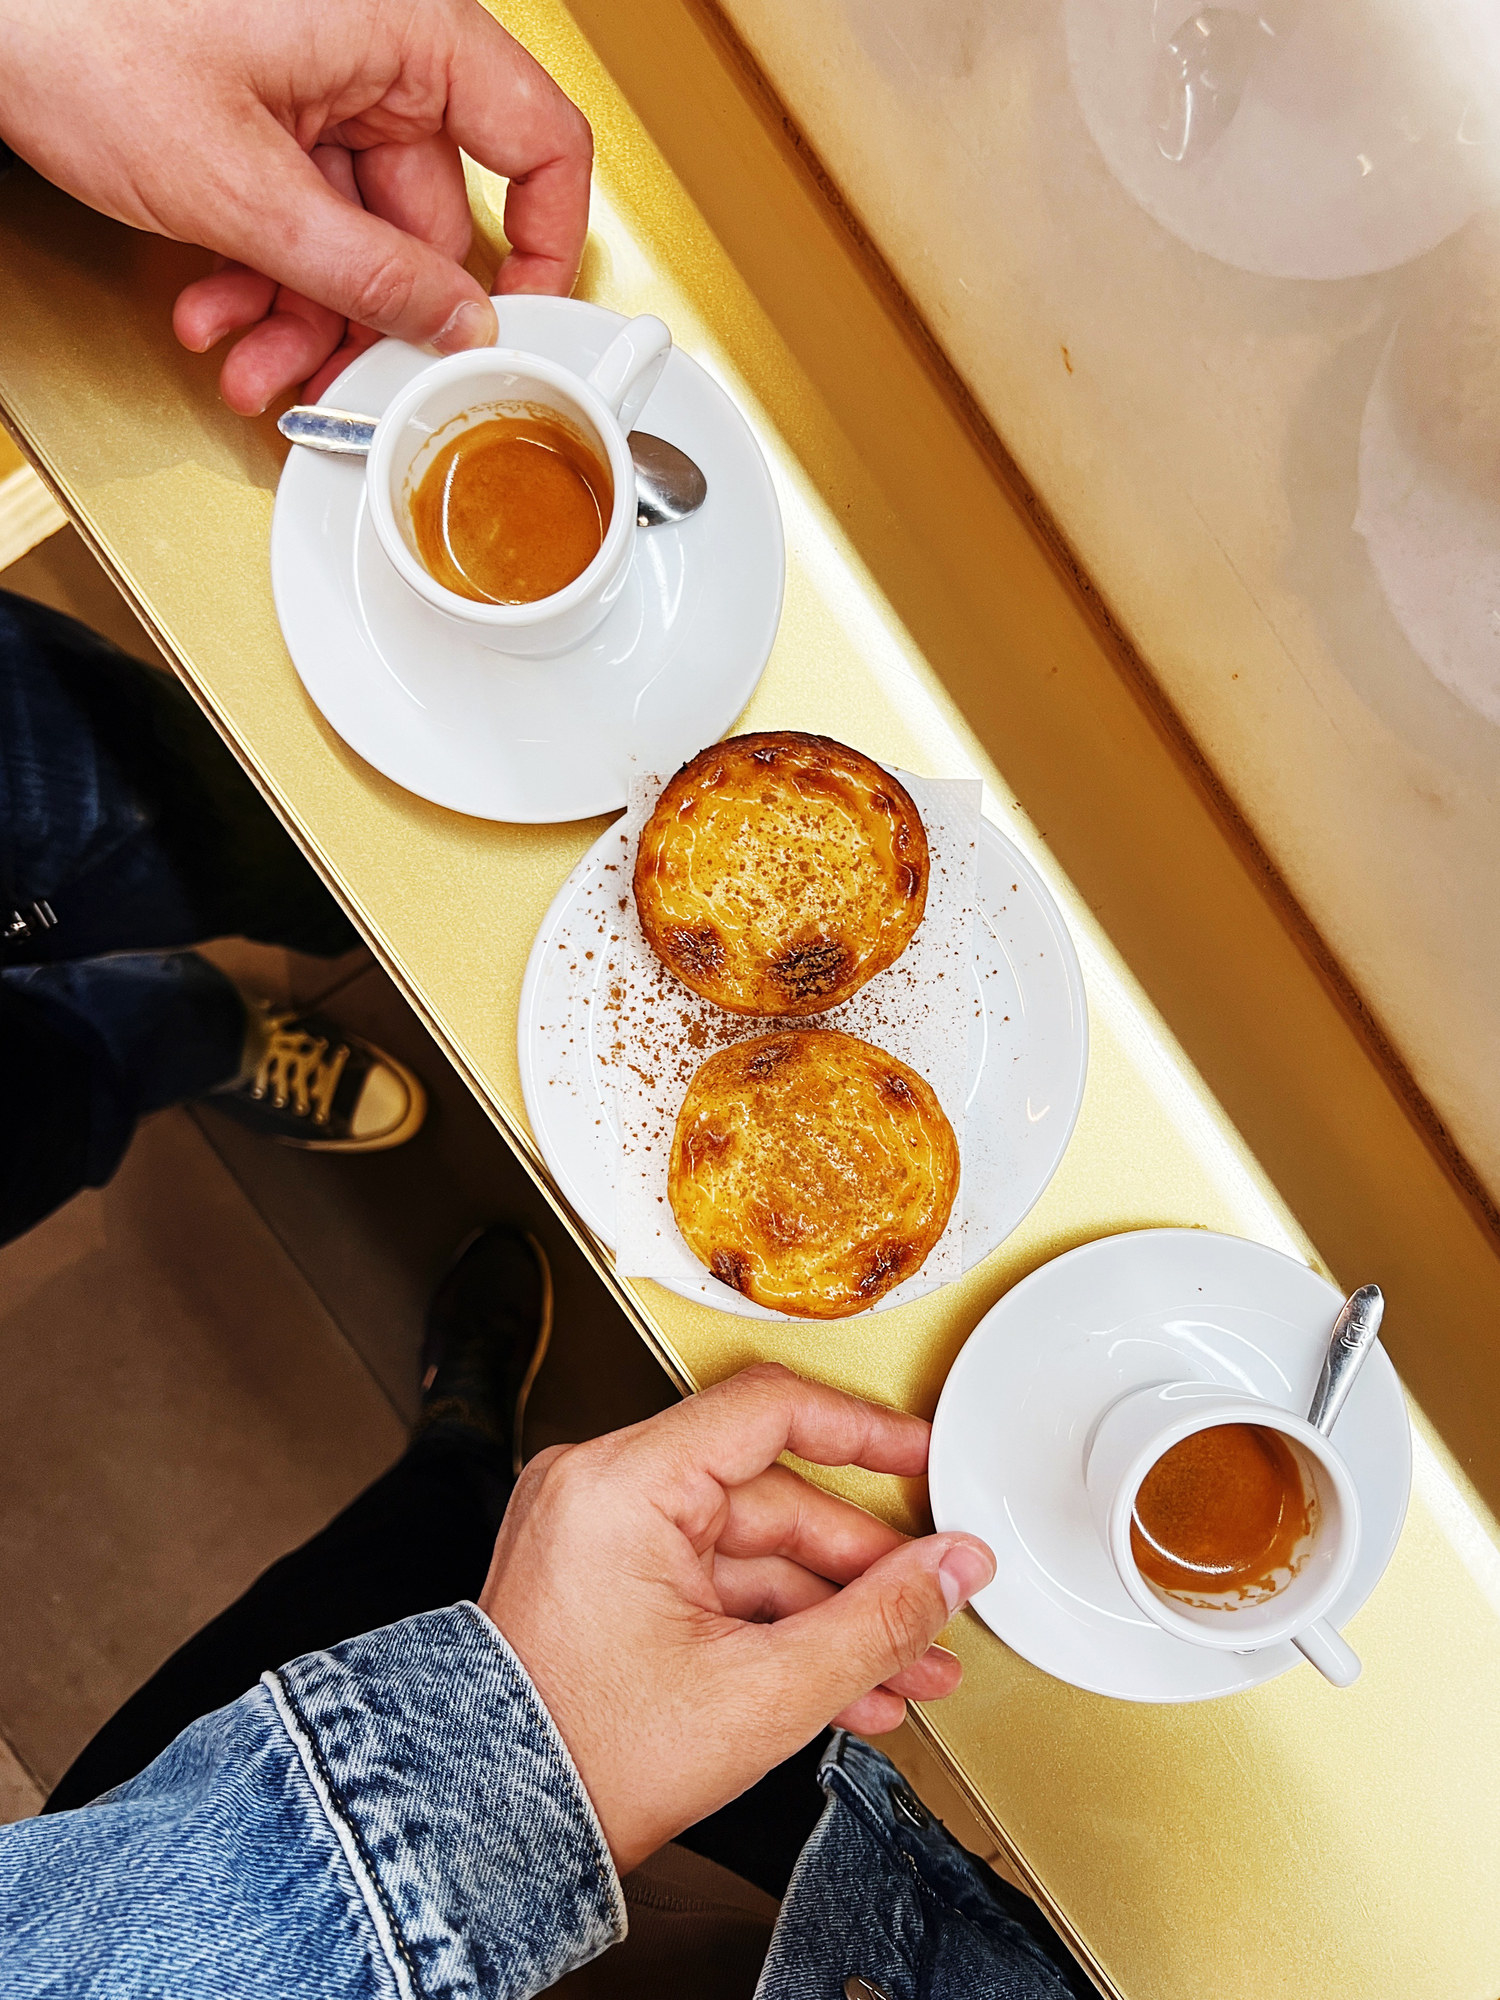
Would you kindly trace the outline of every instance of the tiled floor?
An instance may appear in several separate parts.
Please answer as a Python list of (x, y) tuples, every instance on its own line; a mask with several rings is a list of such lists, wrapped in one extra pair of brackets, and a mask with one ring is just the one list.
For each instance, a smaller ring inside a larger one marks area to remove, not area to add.
[(404, 1426), (337, 1325), (187, 1113), (171, 1111), (147, 1122), (110, 1186), (83, 1194), (0, 1255), (0, 1434), (7, 1440), (0, 1473), (0, 1591), (9, 1627), (0, 1670), (0, 1727), (29, 1773), (49, 1788), (85, 1740), (166, 1653), (239, 1592), (269, 1560), (313, 1531), (400, 1452)]

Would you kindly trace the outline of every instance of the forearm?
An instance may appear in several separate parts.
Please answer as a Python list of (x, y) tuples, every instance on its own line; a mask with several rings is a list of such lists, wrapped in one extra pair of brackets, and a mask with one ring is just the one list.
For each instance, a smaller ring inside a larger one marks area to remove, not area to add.
[(156, 1992), (169, 1968), (173, 1990), (210, 1990), (223, 2000), (282, 1993), (356, 2000), (443, 1993), (460, 2000), (535, 1994), (618, 1939), (625, 1928), (619, 1886), (592, 1808), (545, 1710), (505, 1644), (472, 1605), (413, 1619), (294, 1662), (237, 1702), (192, 1726), (140, 1777), (86, 1809), (25, 1822), (0, 1832), (0, 1951), (14, 1995)]

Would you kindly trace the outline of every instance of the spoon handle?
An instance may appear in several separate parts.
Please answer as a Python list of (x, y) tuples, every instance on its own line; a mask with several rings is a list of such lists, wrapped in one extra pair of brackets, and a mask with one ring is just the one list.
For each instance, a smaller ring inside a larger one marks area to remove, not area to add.
[(368, 455), (376, 428), (376, 419), (316, 406), (293, 406), (278, 419), (278, 429), (289, 441), (331, 454), (361, 457)]
[(1384, 1297), (1378, 1285), (1362, 1285), (1345, 1301), (1334, 1324), (1320, 1377), (1308, 1413), (1308, 1421), (1321, 1435), (1329, 1436), (1359, 1369), (1377, 1339), (1384, 1311)]

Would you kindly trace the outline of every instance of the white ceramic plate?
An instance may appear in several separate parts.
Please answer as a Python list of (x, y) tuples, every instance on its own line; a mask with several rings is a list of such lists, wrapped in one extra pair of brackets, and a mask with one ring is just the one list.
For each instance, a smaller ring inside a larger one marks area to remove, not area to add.
[[(962, 1158), (964, 1205), (962, 1261), (967, 1270), (987, 1256), (1015, 1229), (1048, 1184), (1065, 1150), (1081, 1105), (1087, 1062), (1087, 1014), (1081, 972), (1070, 936), (1047, 886), (1018, 848), (988, 821), (982, 821), (978, 869), (979, 918), (973, 979), (978, 1006), (971, 1030)], [(611, 830), (578, 865), (556, 897), (533, 944), (522, 989), (518, 1037), (523, 1093), (533, 1132), (559, 1187), (586, 1223), (612, 1249), (616, 1241), (616, 1181), (619, 1147), (610, 1074), (599, 1049), (607, 1030), (603, 997), (605, 955), (586, 956), (599, 942), (588, 890), (617, 858), (618, 840)], [(781, 1319), (704, 1272), (701, 1282), (671, 1287), (738, 1316)], [(918, 1276), (874, 1307), (877, 1312), (936, 1288)]]
[[(998, 1556), (997, 1576), (972, 1602), (982, 1618), (1005, 1643), (1046, 1672), (1092, 1692), (1148, 1703), (1199, 1700), (1248, 1689), (1285, 1672), (1302, 1657), (1287, 1643), (1246, 1655), (1217, 1652), (1164, 1633), (1141, 1614), (1123, 1588), (1091, 1519), (1084, 1483), (1085, 1444), (1103, 1410), (1128, 1390), (1167, 1380), (1212, 1381), (1306, 1415), (1341, 1296), (1327, 1281), (1292, 1257), (1250, 1241), (1199, 1230), (1150, 1230), (1108, 1237), (1066, 1253), (1021, 1280), (980, 1322), (949, 1372), (934, 1422), (929, 1479), (936, 1527), (979, 1534)], [(1362, 1516), (1361, 1546), (1349, 1586), (1331, 1616), (1340, 1625), (1362, 1606), (1390, 1561), (1404, 1520), (1412, 1466), (1404, 1395), (1385, 1351), (1377, 1348), (1357, 1378), (1333, 1435), (1359, 1486)]]
[[(639, 425), (688, 451), (706, 474), (709, 498), (688, 522), (641, 531), (633, 573), (607, 622), (585, 644), (557, 659), (526, 661), (487, 650), (406, 589), (375, 540), (365, 503), (364, 463), (293, 448), (278, 488), (271, 542), (273, 590), (282, 630), (303, 685), (328, 722), (361, 756), (400, 785), (445, 807), (486, 818), (534, 823), (572, 820), (623, 807), (636, 770), (671, 769), (730, 728), (760, 678), (779, 623), (784, 577), (784, 536), (770, 475), (749, 428), (729, 397), (696, 362), (675, 349)], [(623, 321), (622, 316), (579, 301), (519, 296), (497, 300), (503, 341), (587, 372)], [(324, 405), (376, 416), (431, 358), (405, 343), (387, 339), (356, 360), (323, 396)]]

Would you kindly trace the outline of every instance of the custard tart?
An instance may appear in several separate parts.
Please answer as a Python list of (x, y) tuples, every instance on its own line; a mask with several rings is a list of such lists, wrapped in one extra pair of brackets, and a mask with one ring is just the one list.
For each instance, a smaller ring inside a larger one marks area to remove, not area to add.
[(929, 878), (928, 844), (920, 815), (905, 788), (867, 756), (828, 738), (791, 731), (734, 737), (697, 755), (667, 784), (639, 838), (633, 890), (644, 935), (657, 956), (692, 990), (732, 1013), (773, 1016), (817, 1014), (846, 1000), (905, 951), (923, 917)]
[(929, 1084), (911, 1068), (869, 1043), (835, 1030), (793, 1029), (740, 1042), (709, 1057), (695, 1073), (676, 1123), (669, 1170), (669, 1199), (683, 1238), (712, 1274), (760, 1305), (798, 1316), (832, 1319), (862, 1311), (919, 1269), (946, 1227), (959, 1182), (959, 1152), (952, 1128)]

